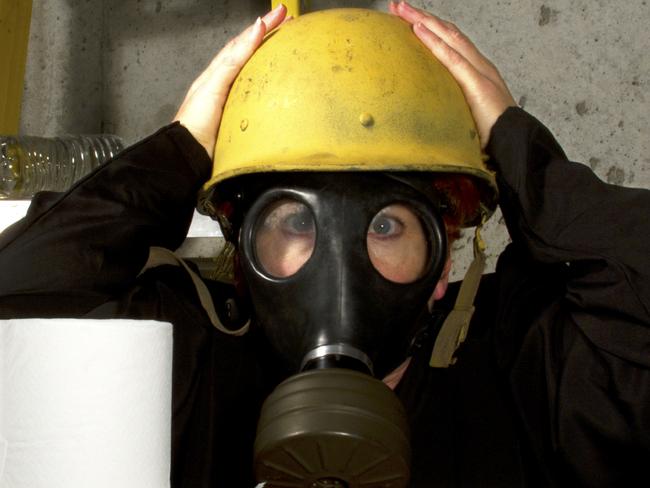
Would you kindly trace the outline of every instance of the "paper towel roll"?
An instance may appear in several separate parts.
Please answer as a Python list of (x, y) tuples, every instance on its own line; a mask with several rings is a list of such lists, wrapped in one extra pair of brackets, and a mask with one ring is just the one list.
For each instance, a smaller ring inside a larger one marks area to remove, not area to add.
[(153, 487), (169, 487), (171, 432), (171, 393), (172, 325), (164, 322), (125, 320), (26, 319), (0, 321), (0, 488)]

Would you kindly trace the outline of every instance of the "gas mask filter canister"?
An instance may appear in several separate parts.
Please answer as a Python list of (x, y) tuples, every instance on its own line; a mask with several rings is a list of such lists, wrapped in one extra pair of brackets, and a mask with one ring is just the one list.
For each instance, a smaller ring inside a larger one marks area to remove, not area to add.
[(437, 204), (410, 185), (383, 174), (357, 173), (286, 173), (278, 177), (269, 175), (243, 220), (240, 237), (241, 262), (257, 319), (276, 354), (295, 375), (280, 384), (265, 402), (261, 412), (255, 446), (255, 477), (267, 487), (402, 487), (408, 484), (410, 469), (410, 449), (407, 420), (400, 401), (380, 379), (405, 360), (406, 353), (444, 265), (447, 253), (444, 227), (438, 213)]

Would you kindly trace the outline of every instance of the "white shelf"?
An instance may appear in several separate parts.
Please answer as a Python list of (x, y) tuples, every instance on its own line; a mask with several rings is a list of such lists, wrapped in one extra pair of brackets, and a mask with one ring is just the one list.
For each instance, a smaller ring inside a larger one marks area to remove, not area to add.
[(0, 200), (0, 233), (7, 227), (24, 216), (30, 203), (28, 200)]

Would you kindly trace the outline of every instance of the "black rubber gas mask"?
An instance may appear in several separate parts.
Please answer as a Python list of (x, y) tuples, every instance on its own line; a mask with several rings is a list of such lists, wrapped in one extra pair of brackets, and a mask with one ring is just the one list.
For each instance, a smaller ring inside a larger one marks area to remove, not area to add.
[(356, 486), (405, 486), (408, 480), (410, 453), (406, 421), (399, 399), (379, 380), (403, 361), (420, 316), (427, 312), (427, 303), (443, 270), (447, 253), (445, 234), (436, 203), (410, 185), (384, 174), (335, 173), (300, 174), (272, 177), (246, 213), (240, 233), (240, 249), (242, 269), (248, 285), (257, 318), (275, 352), (295, 374), (279, 386), (266, 401), (261, 415), (255, 449), (256, 478), (270, 486), (351, 487)]

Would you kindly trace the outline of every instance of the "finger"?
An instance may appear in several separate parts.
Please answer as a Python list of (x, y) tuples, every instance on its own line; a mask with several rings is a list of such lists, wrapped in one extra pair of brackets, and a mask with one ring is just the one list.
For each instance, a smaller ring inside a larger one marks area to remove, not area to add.
[(414, 25), (419, 22), (424, 24), (430, 30), (459, 52), (471, 62), (478, 64), (482, 64), (488, 60), (481, 54), (473, 43), (453, 24), (425, 11), (416, 8), (410, 5), (406, 2), (400, 2), (397, 6), (397, 13), (404, 19)]
[[(222, 69), (226, 65), (239, 64), (246, 61), (259, 45), (267, 31), (267, 25), (262, 18), (258, 18), (254, 24), (250, 26), (237, 36), (229, 41), (213, 60), (207, 70), (209, 77), (215, 72)], [(279, 22), (277, 18), (272, 18), (271, 25), (268, 26), (268, 30), (276, 27)]]
[(447, 43), (435, 33), (430, 30), (422, 23), (417, 23), (414, 27), (414, 32), (421, 40), (432, 52), (439, 61), (447, 68), (462, 87), (471, 88), (467, 85), (475, 84), (480, 79), (481, 74), (472, 63), (471, 63), (460, 53)]
[(452, 23), (414, 7), (405, 2), (400, 2), (396, 7), (397, 14), (405, 20), (414, 25), (418, 23), (422, 23), (432, 32), (461, 54), (481, 72), (485, 76), (496, 82), (502, 83), (501, 77), (494, 66), (479, 50), (465, 34)]
[(267, 27), (267, 32), (269, 32), (277, 27), (283, 23), (287, 18), (287, 11), (286, 7), (282, 3), (268, 13), (261, 19)]
[[(220, 112), (226, 98), (231, 85), (243, 66), (261, 42), (266, 28), (260, 17), (255, 23), (241, 34), (227, 44), (206, 69), (192, 85), (186, 97), (186, 102), (191, 105), (201, 103), (205, 111)], [(218, 123), (219, 117), (214, 122)]]
[[(231, 86), (241, 69), (262, 42), (265, 35), (268, 31), (275, 28), (285, 21), (286, 15), (286, 8), (281, 5), (261, 18), (257, 18), (256, 22), (227, 44), (211, 62), (204, 72), (194, 81), (183, 102), (175, 119), (180, 120), (187, 126), (191, 126), (191, 132), (204, 146), (211, 155), (212, 140), (219, 124), (221, 112)], [(194, 120), (197, 113), (212, 113), (216, 116), (209, 120)]]
[[(239, 35), (228, 43), (216, 57), (212, 60), (210, 64), (193, 83), (188, 92), (189, 96), (210, 77), (213, 75), (214, 70), (219, 69), (219, 65), (224, 62), (224, 58), (229, 58), (235, 50), (237, 46), (248, 43), (253, 43), (248, 53), (244, 52), (244, 56), (246, 61), (258, 46), (262, 39), (255, 33), (256, 23), (246, 29)], [(265, 28), (262, 36), (280, 25), (293, 18), (292, 16), (286, 17), (287, 11), (285, 5), (281, 4), (273, 10), (269, 12), (262, 18)]]
[(287, 11), (285, 5), (281, 4), (250, 26), (233, 39), (231, 39), (212, 61), (206, 70), (205, 77), (211, 77), (215, 71), (221, 69), (225, 63), (229, 65), (242, 66), (259, 46), (265, 34), (279, 26), (284, 21)]
[(282, 24), (286, 19), (286, 7), (281, 4), (244, 31), (238, 36), (229, 42), (213, 61), (204, 74), (197, 79), (197, 84), (206, 84), (214, 89), (216, 94), (225, 99), (230, 86), (245, 64), (262, 42), (265, 34)]
[(225, 60), (231, 65), (239, 50), (247, 45), (251, 45), (252, 51), (259, 45), (259, 31), (262, 27), (258, 24), (262, 20), (258, 18), (256, 22), (247, 28), (235, 38), (231, 39), (211, 61), (207, 68), (195, 79), (187, 93), (187, 97), (191, 97), (199, 88), (204, 86), (207, 80), (214, 76), (215, 71), (222, 69)]
[(287, 8), (281, 4), (261, 18), (261, 26), (259, 20), (234, 39), (231, 46), (233, 51), (224, 50), (223, 57), (232, 61), (241, 68), (251, 55), (258, 48), (266, 34), (281, 25), (286, 20)]
[(483, 74), (461, 54), (434, 33), (427, 29), (421, 22), (414, 26), (414, 31), (421, 40), (450, 72), (457, 82), (463, 92), (474, 117), (482, 147), (486, 145), (490, 135), (490, 131), (499, 115), (503, 113), (507, 107), (515, 105), (511, 95), (507, 88), (504, 90)]

